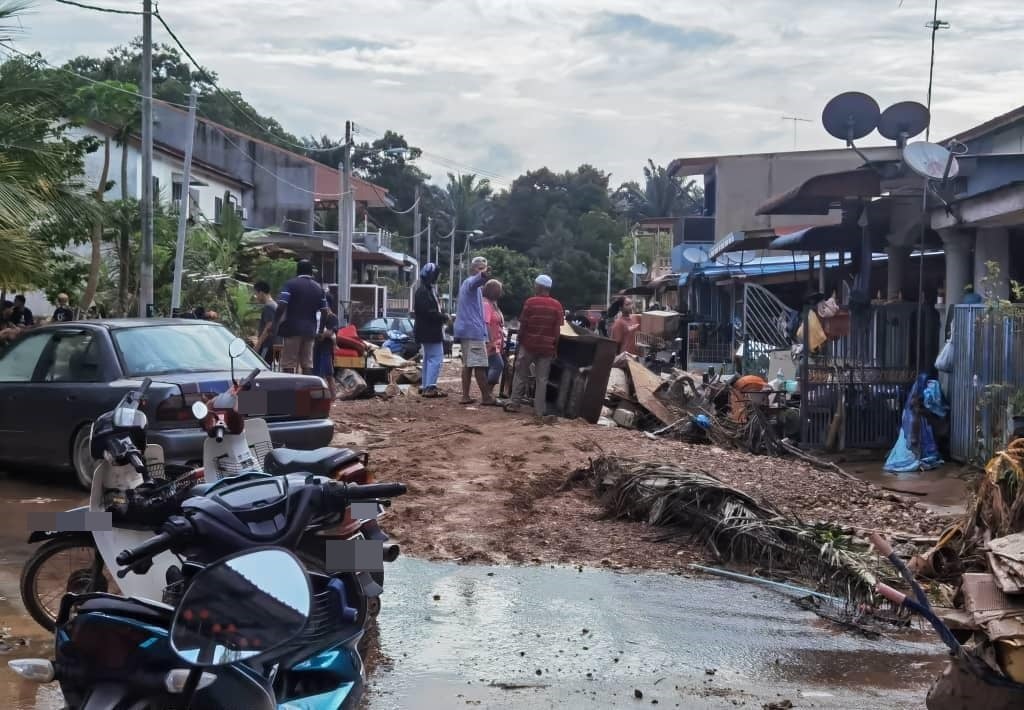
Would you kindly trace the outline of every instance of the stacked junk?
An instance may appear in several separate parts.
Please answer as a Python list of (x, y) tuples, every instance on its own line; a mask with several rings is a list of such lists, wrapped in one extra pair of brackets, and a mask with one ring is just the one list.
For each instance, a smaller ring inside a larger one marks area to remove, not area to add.
[(401, 347), (393, 347), (390, 339), (378, 347), (361, 339), (354, 325), (349, 325), (337, 331), (337, 339), (334, 355), (334, 368), (339, 400), (352, 400), (376, 394), (385, 397), (391, 397), (402, 393), (410, 387), (419, 384), (421, 380), (421, 371), (417, 362), (404, 359), (399, 354)]

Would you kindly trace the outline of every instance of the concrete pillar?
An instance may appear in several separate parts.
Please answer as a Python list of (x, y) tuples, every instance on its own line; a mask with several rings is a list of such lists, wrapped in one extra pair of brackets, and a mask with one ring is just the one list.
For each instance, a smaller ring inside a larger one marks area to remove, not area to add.
[(997, 282), (989, 285), (991, 289), (991, 295), (1003, 299), (1009, 299), (1009, 233), (1007, 228), (978, 228), (976, 236), (974, 267), (975, 290), (987, 298), (989, 294), (984, 292), (983, 284), (988, 277), (987, 261), (996, 262), (999, 266), (999, 276)]
[(904, 275), (911, 251), (910, 247), (891, 244), (885, 248), (888, 255), (887, 270), (887, 300), (897, 300), (904, 287)]
[(974, 235), (970, 230), (952, 228), (939, 230), (939, 234), (943, 243), (945, 255), (945, 280), (944, 297), (947, 305), (955, 305), (960, 302), (964, 294), (965, 287), (973, 282), (973, 262), (971, 256), (971, 252), (974, 245)]

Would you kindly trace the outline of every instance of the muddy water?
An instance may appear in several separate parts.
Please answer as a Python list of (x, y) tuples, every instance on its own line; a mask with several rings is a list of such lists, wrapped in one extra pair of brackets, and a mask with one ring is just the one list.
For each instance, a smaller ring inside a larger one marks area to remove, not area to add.
[[(666, 707), (759, 707), (787, 698), (797, 707), (840, 708), (922, 708), (925, 689), (940, 666), (942, 649), (928, 636), (906, 636), (867, 641), (838, 631), (774, 593), (724, 580), (691, 579), (661, 574), (628, 575), (599, 570), (554, 568), (464, 567), (404, 558), (388, 567), (384, 607), (379, 624), (381, 661), (371, 675), (366, 707), (372, 709), (478, 707), (497, 708), (614, 708), (628, 703)], [(81, 503), (84, 496), (69, 485), (21, 477), (0, 479), (0, 599), (0, 697), (4, 708), (52, 710), (62, 706), (56, 687), (22, 683), (6, 667), (6, 659), (51, 655), (51, 640), (21, 610), (18, 589), (19, 569), (32, 550), (25, 542), (25, 510), (63, 510)]]
[(907, 493), (905, 497), (916, 500), (937, 513), (956, 515), (964, 513), (969, 487), (963, 476), (965, 472), (958, 464), (948, 463), (934, 470), (908, 473), (891, 473), (884, 470), (884, 462), (844, 463), (844, 468), (850, 473), (863, 480), (878, 486)]

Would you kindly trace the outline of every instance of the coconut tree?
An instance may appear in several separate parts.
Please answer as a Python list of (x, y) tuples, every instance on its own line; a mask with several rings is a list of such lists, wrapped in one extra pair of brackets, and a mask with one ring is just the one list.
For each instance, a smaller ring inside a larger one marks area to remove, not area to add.
[(641, 187), (637, 182), (624, 183), (615, 193), (621, 211), (625, 212), (633, 221), (646, 218), (680, 217), (699, 213), (701, 198), (700, 189), (693, 180), (683, 180), (678, 176), (670, 175), (665, 167), (657, 165), (650, 158), (643, 170), (645, 184)]

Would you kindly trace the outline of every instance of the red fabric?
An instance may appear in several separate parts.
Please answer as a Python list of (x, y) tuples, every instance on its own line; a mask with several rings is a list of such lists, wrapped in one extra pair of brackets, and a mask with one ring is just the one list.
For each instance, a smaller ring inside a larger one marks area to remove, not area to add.
[(336, 347), (334, 350), (334, 357), (359, 357), (363, 354), (359, 351), (352, 349)]
[(365, 354), (368, 345), (358, 337), (357, 330), (354, 325), (350, 324), (337, 331), (337, 346), (341, 348), (355, 350), (358, 355)]
[(526, 300), (520, 317), (519, 344), (532, 354), (541, 357), (552, 357), (556, 354), (559, 335), (561, 327), (564, 323), (564, 310), (560, 302), (549, 296), (535, 296)]
[(500, 310), (489, 300), (484, 298), (484, 315), (489, 335), (488, 348), (488, 355), (502, 352), (504, 347), (504, 320), (503, 315)]

